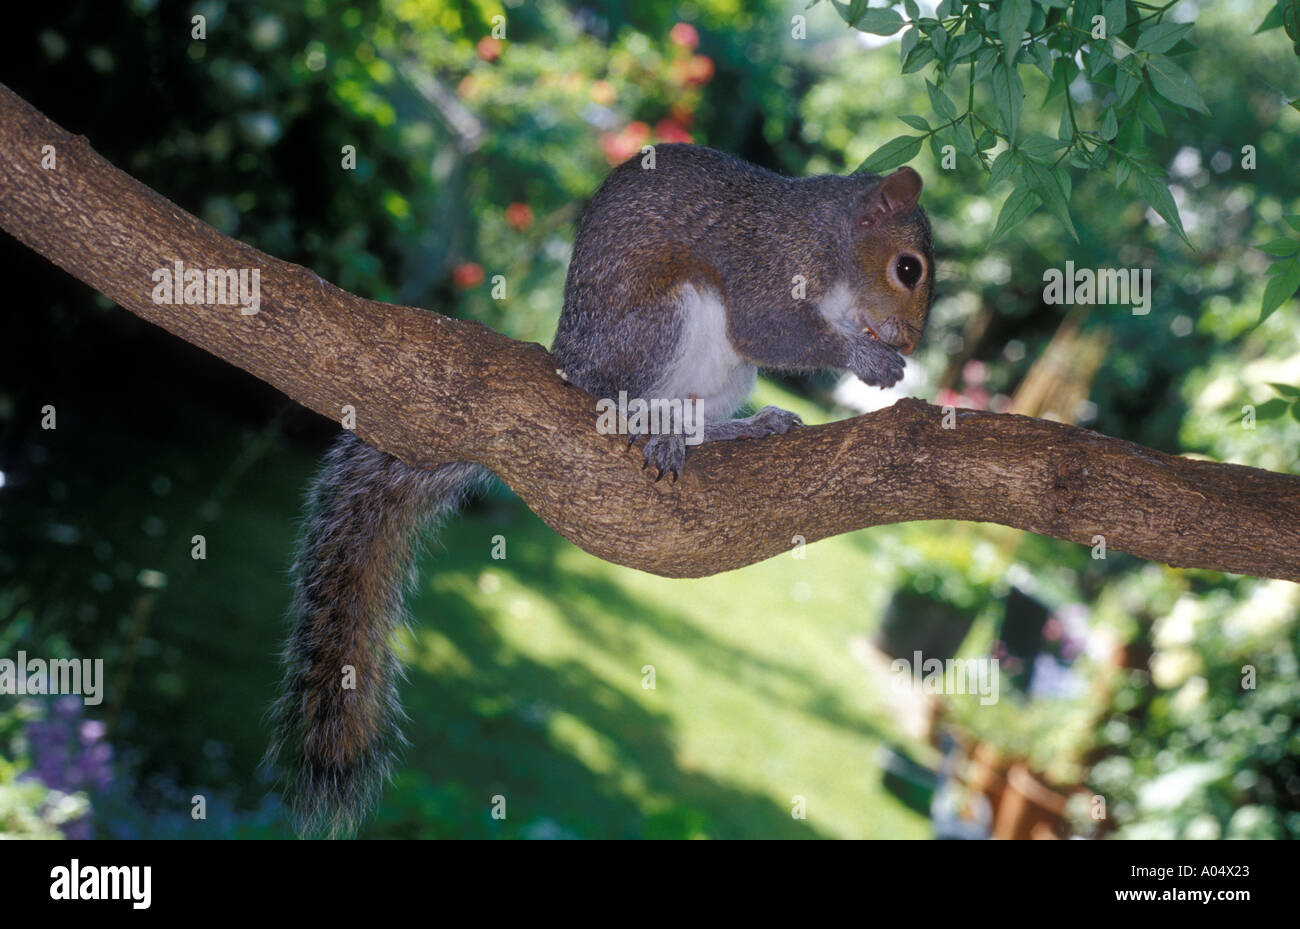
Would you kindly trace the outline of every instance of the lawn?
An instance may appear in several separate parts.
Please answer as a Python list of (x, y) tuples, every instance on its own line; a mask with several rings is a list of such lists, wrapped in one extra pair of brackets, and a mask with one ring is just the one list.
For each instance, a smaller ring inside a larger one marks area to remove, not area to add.
[[(906, 526), (837, 537), (738, 571), (700, 580), (669, 580), (601, 562), (559, 537), (500, 486), (452, 523), (423, 560), (410, 631), (398, 641), (409, 679), (402, 689), (411, 746), (366, 836), (926, 837), (929, 823), (883, 789), (874, 753), (896, 730), (877, 687), (850, 653), (850, 640), (872, 632), (889, 590), (892, 558)], [(109, 722), (121, 789), (136, 784), (130, 796), (101, 804), (101, 834), (282, 835), (266, 799), (272, 785), (254, 774), (268, 735), (263, 715), (276, 687), (292, 534), (313, 458), (269, 427), (259, 435), (212, 414), (176, 424), (169, 434), (90, 416), (55, 449), (48, 501), (39, 489), (15, 502), (12, 544), (45, 535), (26, 555), (27, 576), (5, 582), (11, 603), (33, 589), (46, 592), (0, 631), (3, 644), (37, 653), (103, 656), (111, 685), (105, 705), (91, 712)], [(790, 406), (815, 423), (826, 414), (766, 383), (757, 400)], [(219, 814), (197, 824), (186, 815), (192, 795), (202, 793)], [(191, 558), (193, 535), (205, 536), (206, 559)], [(505, 538), (506, 558), (491, 557), (496, 536)], [(83, 470), (76, 462), (93, 449), (97, 467)], [(497, 795), (505, 799), (505, 819), (490, 815)], [(807, 817), (793, 817), (797, 797)]]

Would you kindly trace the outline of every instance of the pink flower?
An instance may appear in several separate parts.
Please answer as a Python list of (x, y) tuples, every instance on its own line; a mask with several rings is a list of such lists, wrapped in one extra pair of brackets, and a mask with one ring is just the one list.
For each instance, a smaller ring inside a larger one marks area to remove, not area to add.
[(698, 32), (694, 26), (687, 23), (679, 22), (672, 27), (669, 33), (670, 40), (675, 44), (690, 51), (694, 51), (698, 47), (699, 41)]
[(976, 360), (971, 360), (964, 365), (962, 371), (962, 377), (963, 381), (966, 385), (975, 386), (983, 385), (987, 379), (987, 366), (984, 362)]

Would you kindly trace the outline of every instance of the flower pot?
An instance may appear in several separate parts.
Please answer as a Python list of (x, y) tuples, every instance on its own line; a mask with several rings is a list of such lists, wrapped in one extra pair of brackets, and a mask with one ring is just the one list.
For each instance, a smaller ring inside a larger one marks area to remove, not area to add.
[(994, 826), (994, 837), (1001, 839), (1019, 839), (1060, 837), (1068, 796), (1052, 789), (1035, 777), (1024, 764), (1016, 763), (1007, 771), (1006, 784), (1001, 803), (998, 808)]
[(973, 789), (983, 794), (988, 800), (990, 809), (996, 812), (1000, 807), (1006, 784), (1006, 772), (1009, 762), (994, 746), (984, 742), (977, 742), (971, 750), (966, 772), (966, 783)]
[(891, 657), (912, 661), (916, 652), (922, 653), (924, 659), (936, 658), (942, 660), (954, 657), (974, 622), (977, 611), (966, 610), (948, 603), (935, 595), (904, 589), (895, 591), (885, 609), (880, 627), (874, 639), (875, 646)]

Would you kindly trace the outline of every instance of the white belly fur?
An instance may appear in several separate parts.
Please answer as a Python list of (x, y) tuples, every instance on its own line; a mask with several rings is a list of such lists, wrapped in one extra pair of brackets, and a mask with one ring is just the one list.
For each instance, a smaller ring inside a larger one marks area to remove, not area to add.
[(756, 368), (743, 360), (734, 350), (727, 336), (725, 307), (716, 291), (687, 284), (682, 289), (680, 298), (684, 322), (678, 355), (664, 380), (656, 388), (652, 396), (664, 399), (687, 399), (694, 397), (703, 401), (704, 421), (715, 421), (729, 418), (751, 393), (756, 382)]

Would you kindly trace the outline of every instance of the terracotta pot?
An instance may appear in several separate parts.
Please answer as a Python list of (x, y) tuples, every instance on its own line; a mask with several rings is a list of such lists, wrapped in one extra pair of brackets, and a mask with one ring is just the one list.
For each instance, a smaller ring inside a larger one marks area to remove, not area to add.
[(1006, 785), (1006, 771), (1010, 762), (993, 746), (984, 742), (977, 742), (970, 753), (966, 781), (971, 788), (981, 793), (988, 799), (990, 809), (996, 812), (1000, 807)]
[(1061, 835), (1068, 796), (1052, 789), (1040, 781), (1022, 764), (1016, 763), (1007, 771), (1006, 788), (996, 814), (993, 836), (999, 839), (1020, 839), (1057, 837)]

